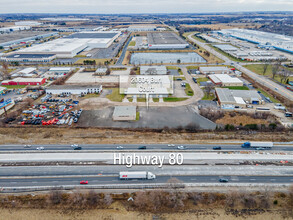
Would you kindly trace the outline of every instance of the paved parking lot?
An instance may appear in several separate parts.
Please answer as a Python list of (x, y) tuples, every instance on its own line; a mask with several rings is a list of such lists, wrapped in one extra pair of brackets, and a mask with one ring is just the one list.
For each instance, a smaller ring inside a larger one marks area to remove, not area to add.
[(196, 113), (195, 109), (190, 106), (184, 106), (180, 107), (151, 107), (148, 109), (145, 107), (138, 107), (138, 111), (140, 112), (140, 121), (122, 122), (113, 121), (112, 118), (114, 107), (108, 107), (96, 110), (92, 110), (84, 111), (78, 123), (78, 126), (85, 127), (103, 127), (126, 128), (144, 128), (157, 129), (170, 128), (175, 129), (181, 127), (193, 127), (201, 129), (215, 129), (216, 124), (203, 117)]

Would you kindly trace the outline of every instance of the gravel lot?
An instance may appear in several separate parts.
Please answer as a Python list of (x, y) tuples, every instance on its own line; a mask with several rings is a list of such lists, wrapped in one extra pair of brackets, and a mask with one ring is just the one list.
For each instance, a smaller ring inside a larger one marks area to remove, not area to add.
[(175, 129), (173, 128), (192, 126), (201, 129), (215, 129), (216, 124), (203, 117), (196, 113), (194, 109), (190, 106), (184, 106), (180, 107), (151, 107), (148, 109), (145, 107), (139, 107), (138, 110), (140, 114), (140, 121), (122, 122), (114, 122), (112, 118), (114, 107), (107, 107), (102, 109), (96, 110), (92, 110), (84, 111), (79, 121), (78, 126), (85, 127), (104, 127), (127, 128), (143, 128), (158, 129), (162, 129), (166, 127)]

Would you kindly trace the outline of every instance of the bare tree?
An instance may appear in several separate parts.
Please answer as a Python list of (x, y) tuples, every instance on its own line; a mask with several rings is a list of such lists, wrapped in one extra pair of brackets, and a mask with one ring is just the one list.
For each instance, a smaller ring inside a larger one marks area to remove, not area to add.
[(268, 64), (270, 63), (266, 61), (264, 65), (263, 63), (263, 75), (265, 75), (270, 64)]
[(276, 61), (272, 66), (272, 73), (273, 79), (274, 79), (278, 72), (281, 66), (281, 61)]
[(214, 90), (214, 85), (210, 83), (208, 83), (205, 87), (204, 89), (207, 94), (208, 98), (210, 95), (212, 90)]
[(291, 74), (291, 72), (290, 71), (286, 69), (282, 69), (281, 73), (280, 71), (281, 83), (286, 83), (289, 78)]

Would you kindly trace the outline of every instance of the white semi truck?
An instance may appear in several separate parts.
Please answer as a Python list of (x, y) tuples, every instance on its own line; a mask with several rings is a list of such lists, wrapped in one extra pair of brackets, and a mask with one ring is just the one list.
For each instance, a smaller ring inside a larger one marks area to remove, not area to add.
[(139, 171), (135, 172), (121, 172), (119, 173), (119, 177), (121, 180), (134, 179), (155, 179), (156, 177), (157, 176), (153, 174), (153, 173), (145, 171)]
[(273, 142), (246, 142), (240, 146), (242, 146), (242, 148), (262, 148), (271, 149), (273, 146)]

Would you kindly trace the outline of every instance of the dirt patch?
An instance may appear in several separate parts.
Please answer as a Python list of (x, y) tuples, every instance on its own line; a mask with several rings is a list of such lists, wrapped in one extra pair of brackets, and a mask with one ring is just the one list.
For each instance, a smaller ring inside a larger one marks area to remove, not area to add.
[(260, 119), (256, 119), (251, 117), (248, 115), (242, 115), (232, 116), (229, 114), (224, 114), (226, 115), (222, 118), (217, 120), (216, 123), (219, 124), (231, 124), (236, 126), (250, 124), (263, 124), (267, 125), (270, 123), (266, 120)]

